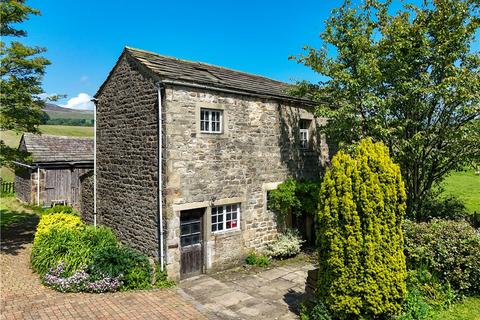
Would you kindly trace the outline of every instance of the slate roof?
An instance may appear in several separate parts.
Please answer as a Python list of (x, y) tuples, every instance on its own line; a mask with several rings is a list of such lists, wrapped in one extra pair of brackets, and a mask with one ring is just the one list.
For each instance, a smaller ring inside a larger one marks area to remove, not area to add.
[(40, 135), (36, 134), (26, 133), (22, 137), (20, 143), (20, 148), (30, 153), (31, 156), (34, 163), (53, 162), (80, 162), (93, 161), (93, 138), (84, 138), (46, 135), (44, 134)]
[[(289, 95), (287, 91), (292, 85), (260, 76), (238, 71), (209, 64), (178, 59), (135, 48), (125, 47), (124, 53), (138, 62), (156, 75), (161, 80), (167, 80), (207, 86), (214, 88), (232, 90), (247, 94), (252, 94), (284, 100), (292, 100), (312, 104), (312, 100), (303, 99)], [(95, 96), (99, 95), (108, 79), (106, 80)]]

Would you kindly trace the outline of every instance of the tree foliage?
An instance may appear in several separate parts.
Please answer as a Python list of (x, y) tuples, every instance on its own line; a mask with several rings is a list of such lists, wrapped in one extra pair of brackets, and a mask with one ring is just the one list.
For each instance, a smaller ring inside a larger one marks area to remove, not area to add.
[(300, 83), (295, 90), (297, 94), (309, 96), (320, 101), (329, 101), (318, 108), (318, 113), (330, 119), (326, 129), (328, 136), (342, 145), (346, 145), (368, 136), (384, 143), (400, 166), (407, 185), (408, 203), (408, 212), (413, 215), (418, 212), (435, 183), (440, 182), (447, 173), (480, 159), (480, 54), (471, 50), (480, 23), (479, 12), (479, 2), (475, 0), (424, 0), (421, 6), (405, 3), (399, 12), (391, 8), (391, 1), (368, 0), (363, 6), (355, 7), (347, 0), (342, 6), (334, 11), (326, 23), (326, 28), (321, 37), (325, 45), (320, 49), (306, 47), (306, 52), (295, 59), (328, 79), (318, 84)]
[[(0, 44), (0, 129), (5, 130), (13, 130), (17, 132), (38, 132), (38, 126), (41, 122), (44, 115), (42, 109), (45, 103), (37, 96), (42, 93), (41, 83), (46, 67), (50, 62), (39, 54), (45, 52), (44, 48), (26, 46), (19, 42), (9, 39), (6, 43), (2, 40), (6, 37), (23, 37), (27, 35), (26, 31), (18, 28), (17, 24), (21, 23), (28, 19), (30, 15), (39, 15), (39, 11), (24, 4), (25, 0), (1, 0), (0, 5), (1, 18), (0, 35), (2, 39)], [(13, 150), (5, 145), (2, 140), (1, 146), (2, 150), (1, 163), (9, 159), (6, 155), (14, 155)]]
[(326, 173), (320, 189), (319, 209), (317, 217), (317, 244), (319, 248), (319, 267), (318, 296), (339, 319), (372, 319), (388, 317), (399, 312), (406, 293), (406, 269), (403, 248), (404, 242), (402, 229), (406, 206), (406, 196), (399, 166), (392, 162), (388, 150), (382, 143), (373, 143), (371, 139), (361, 140), (353, 158), (342, 150), (333, 157), (331, 167)]
[(278, 185), (276, 189), (272, 190), (268, 193), (268, 208), (280, 215), (284, 216), (290, 212), (297, 215), (301, 215), (302, 213), (315, 214), (317, 210), (318, 204), (319, 182), (310, 180), (296, 180), (292, 178), (289, 178)]

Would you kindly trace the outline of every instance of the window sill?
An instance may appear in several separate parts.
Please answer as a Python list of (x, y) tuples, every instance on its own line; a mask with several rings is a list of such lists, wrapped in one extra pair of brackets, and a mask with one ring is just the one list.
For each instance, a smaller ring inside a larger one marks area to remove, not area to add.
[(234, 235), (238, 233), (241, 233), (241, 229), (239, 228), (235, 228), (237, 229), (232, 229), (219, 231), (211, 232), (211, 236), (217, 236), (221, 237), (223, 236)]

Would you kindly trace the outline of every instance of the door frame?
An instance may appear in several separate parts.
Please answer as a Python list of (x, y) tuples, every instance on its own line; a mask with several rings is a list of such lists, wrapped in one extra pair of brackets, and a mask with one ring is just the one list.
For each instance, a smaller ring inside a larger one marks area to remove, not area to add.
[[(198, 208), (182, 210), (180, 212), (179, 220), (180, 226), (179, 239), (180, 267), (180, 278), (181, 280), (197, 275), (206, 273), (206, 254), (207, 254), (206, 250), (207, 238), (206, 228), (207, 206), (202, 208)], [(182, 257), (181, 234), (181, 227), (182, 213), (185, 213), (189, 211), (198, 211), (200, 214), (200, 226), (201, 230), (200, 232), (201, 238), (200, 242), (201, 250), (200, 248), (201, 256), (201, 264), (199, 273), (192, 274), (192, 273), (188, 274), (182, 273)]]

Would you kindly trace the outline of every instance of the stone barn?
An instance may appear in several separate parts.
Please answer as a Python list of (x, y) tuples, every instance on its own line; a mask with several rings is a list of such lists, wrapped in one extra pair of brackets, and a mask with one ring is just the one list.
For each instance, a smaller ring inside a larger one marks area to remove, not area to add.
[(93, 138), (78, 138), (25, 133), (20, 140), (19, 151), (26, 152), (31, 160), (27, 163), (16, 162), (15, 177), (14, 181), (17, 199), (25, 203), (47, 207), (56, 204), (70, 205), (79, 210), (81, 201), (80, 190), (80, 176), (93, 169)]
[[(277, 235), (276, 216), (267, 210), (267, 193), (288, 177), (318, 179), (322, 174), (328, 155), (328, 148), (318, 129), (326, 121), (313, 115), (314, 102), (288, 95), (289, 84), (259, 76), (207, 64), (181, 60), (141, 50), (126, 47), (96, 95), (97, 136), (96, 211), (98, 223), (112, 227), (122, 241), (163, 262), (170, 277), (177, 279), (238, 264), (252, 250), (263, 250)], [(92, 205), (88, 205), (89, 211), (84, 212), (85, 219), (91, 221)], [(84, 182), (92, 185), (91, 177)]]

